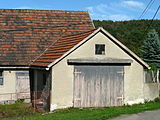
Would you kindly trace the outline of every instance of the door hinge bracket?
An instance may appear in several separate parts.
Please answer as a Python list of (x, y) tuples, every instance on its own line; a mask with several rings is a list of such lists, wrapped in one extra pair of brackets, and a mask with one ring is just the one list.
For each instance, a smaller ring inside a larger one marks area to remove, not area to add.
[(74, 72), (74, 74), (81, 74), (81, 72)]

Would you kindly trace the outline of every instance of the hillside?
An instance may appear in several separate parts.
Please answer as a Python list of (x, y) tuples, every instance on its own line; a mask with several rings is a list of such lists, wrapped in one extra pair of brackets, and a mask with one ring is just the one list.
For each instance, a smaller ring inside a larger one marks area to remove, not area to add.
[(143, 43), (144, 38), (145, 40), (146, 34), (147, 34), (149, 30), (154, 28), (159, 34), (160, 36), (160, 20), (155, 20), (152, 22), (152, 26), (147, 30), (148, 26), (151, 22), (151, 20), (139, 20), (121, 21), (109, 21), (105, 20), (101, 21), (97, 20), (92, 21), (94, 22), (96, 28), (101, 27), (102, 27), (112, 34), (115, 37), (128, 47), (130, 49), (138, 55), (141, 56), (140, 48)]

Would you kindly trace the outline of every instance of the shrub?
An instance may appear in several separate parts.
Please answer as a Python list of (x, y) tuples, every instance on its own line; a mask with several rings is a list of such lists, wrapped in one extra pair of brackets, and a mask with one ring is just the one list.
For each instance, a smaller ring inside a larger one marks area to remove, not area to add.
[(24, 103), (25, 99), (17, 99), (16, 103)]
[(154, 99), (154, 102), (160, 102), (160, 97), (158, 97)]

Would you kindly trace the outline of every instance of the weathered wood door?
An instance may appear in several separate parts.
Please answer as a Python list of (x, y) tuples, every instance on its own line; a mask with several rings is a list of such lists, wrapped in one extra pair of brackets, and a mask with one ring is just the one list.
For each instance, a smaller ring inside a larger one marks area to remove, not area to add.
[(29, 99), (30, 97), (30, 83), (29, 76), (29, 72), (16, 72), (16, 89), (17, 99)]
[(124, 67), (122, 66), (85, 66), (81, 65), (83, 66), (75, 66), (74, 77), (74, 107), (96, 107), (115, 106), (121, 106), (123, 103), (123, 85), (124, 79), (123, 75), (124, 71)]

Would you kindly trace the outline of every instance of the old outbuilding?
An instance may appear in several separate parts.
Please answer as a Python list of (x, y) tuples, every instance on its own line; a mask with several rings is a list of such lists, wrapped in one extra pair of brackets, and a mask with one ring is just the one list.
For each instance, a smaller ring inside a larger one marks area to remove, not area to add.
[[(150, 69), (148, 65), (110, 34), (102, 28), (94, 30), (75, 35), (64, 37), (60, 39), (53, 45), (48, 48), (37, 60), (33, 62), (32, 66), (44, 66), (50, 75), (50, 80), (47, 82), (51, 83), (50, 90), (50, 106), (51, 110), (59, 108), (72, 107), (95, 107), (116, 106), (120, 106), (124, 104), (133, 104), (142, 102), (142, 103), (146, 100), (151, 100), (159, 96), (158, 88), (158, 84), (154, 83), (149, 83), (151, 84), (145, 82), (145, 74), (147, 69)], [(39, 81), (39, 79), (34, 79), (34, 81)]]
[[(1, 40), (3, 44), (1, 52), (1, 69), (4, 80), (0, 84), (3, 83), (0, 87), (0, 95), (8, 90), (12, 91), (15, 90), (15, 83), (16, 83), (12, 76), (18, 75), (22, 75), (22, 73), (17, 73), (19, 70), (29, 72), (29, 90), (31, 94), (31, 101), (34, 107), (47, 109), (51, 110), (69, 107), (95, 107), (118, 106), (125, 104), (131, 104), (143, 102), (146, 100), (153, 100), (154, 98), (159, 96), (158, 83), (147, 83), (145, 78), (146, 71), (151, 68), (146, 63), (114, 37), (112, 35), (102, 28), (95, 29), (87, 12), (75, 11), (64, 11), (18, 10), (0, 10), (3, 12), (9, 12), (10, 15), (4, 18), (11, 21), (3, 25), (9, 28), (1, 31), (2, 33)], [(21, 77), (17, 77), (16, 81), (20, 81)], [(12, 26), (13, 22), (17, 25)], [(10, 79), (6, 77), (10, 75)], [(11, 82), (14, 86), (11, 87)], [(19, 26), (20, 22), (22, 26)], [(18, 86), (25, 85), (23, 84)], [(2, 99), (1, 95), (0, 100)]]

